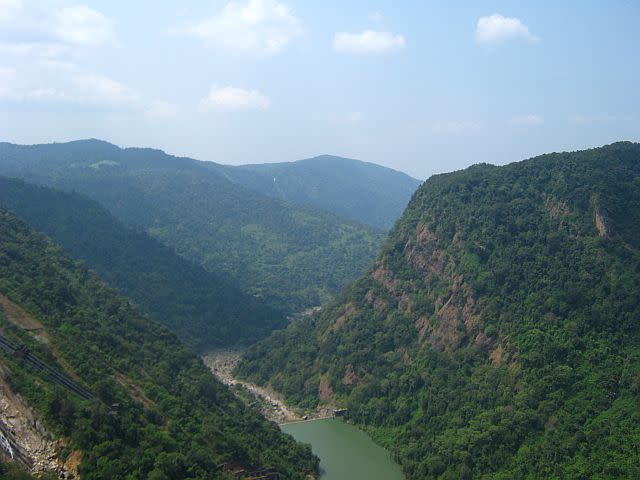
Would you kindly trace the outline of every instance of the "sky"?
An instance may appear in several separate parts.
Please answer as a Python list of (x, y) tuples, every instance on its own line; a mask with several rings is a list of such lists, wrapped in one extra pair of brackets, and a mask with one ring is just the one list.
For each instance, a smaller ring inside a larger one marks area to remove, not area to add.
[(291, 161), (327, 153), (373, 162), (407, 172), (419, 179), (482, 162), (504, 164), (548, 152), (589, 148), (621, 140), (640, 141), (640, 0), (576, 1), (482, 1), (278, 0), (110, 1), (0, 0), (0, 141), (30, 144), (98, 137), (121, 146), (157, 147), (172, 154), (231, 164)]

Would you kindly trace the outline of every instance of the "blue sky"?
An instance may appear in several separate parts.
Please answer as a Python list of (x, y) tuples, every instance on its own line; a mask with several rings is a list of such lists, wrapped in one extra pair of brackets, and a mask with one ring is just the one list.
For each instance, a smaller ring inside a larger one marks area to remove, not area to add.
[(124, 146), (153, 146), (174, 154), (231, 164), (288, 161), (328, 153), (370, 161), (402, 170), (419, 178), (481, 162), (501, 164), (552, 151), (581, 149), (621, 140), (640, 141), (640, 1), (493, 2), (353, 1), (258, 0), (169, 2), (135, 1), (88, 2), (0, 0), (0, 140), (22, 143), (41, 143), (96, 137)]

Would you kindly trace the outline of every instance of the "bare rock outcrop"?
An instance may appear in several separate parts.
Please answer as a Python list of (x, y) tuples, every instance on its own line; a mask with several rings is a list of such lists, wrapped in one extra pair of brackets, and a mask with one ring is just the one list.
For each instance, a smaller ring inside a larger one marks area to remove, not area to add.
[(604, 238), (609, 238), (611, 234), (611, 221), (609, 216), (605, 209), (595, 208), (594, 210), (595, 224), (599, 237)]
[(60, 458), (61, 442), (56, 440), (53, 435), (46, 430), (33, 411), (19, 394), (13, 392), (5, 380), (7, 370), (5, 366), (0, 363), (0, 431), (10, 449), (5, 444), (3, 448), (5, 456), (21, 463), (29, 469), (31, 473), (55, 472), (61, 479), (78, 479), (77, 467), (81, 456), (80, 452), (74, 452), (73, 455), (76, 460), (68, 465)]

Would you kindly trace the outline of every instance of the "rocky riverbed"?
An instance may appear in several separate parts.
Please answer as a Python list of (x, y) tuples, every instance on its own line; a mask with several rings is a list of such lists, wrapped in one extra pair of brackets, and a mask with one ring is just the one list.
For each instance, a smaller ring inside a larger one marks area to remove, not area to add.
[(240, 360), (243, 352), (239, 350), (231, 350), (226, 349), (211, 351), (202, 357), (205, 363), (220, 381), (230, 387), (235, 394), (260, 410), (266, 418), (280, 424), (323, 418), (330, 418), (334, 411), (330, 408), (323, 408), (310, 412), (305, 412), (287, 407), (281, 395), (269, 388), (265, 388), (243, 380), (237, 379), (233, 376), (233, 371)]

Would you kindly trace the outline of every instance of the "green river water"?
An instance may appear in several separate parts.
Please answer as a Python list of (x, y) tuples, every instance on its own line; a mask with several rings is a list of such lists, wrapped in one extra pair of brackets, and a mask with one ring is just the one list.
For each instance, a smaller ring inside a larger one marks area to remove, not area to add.
[(283, 431), (290, 434), (297, 440), (311, 445), (314, 453), (320, 458), (321, 480), (400, 480), (404, 478), (399, 467), (391, 460), (387, 451), (373, 442), (366, 434), (355, 427), (337, 419), (325, 419), (281, 425)]

